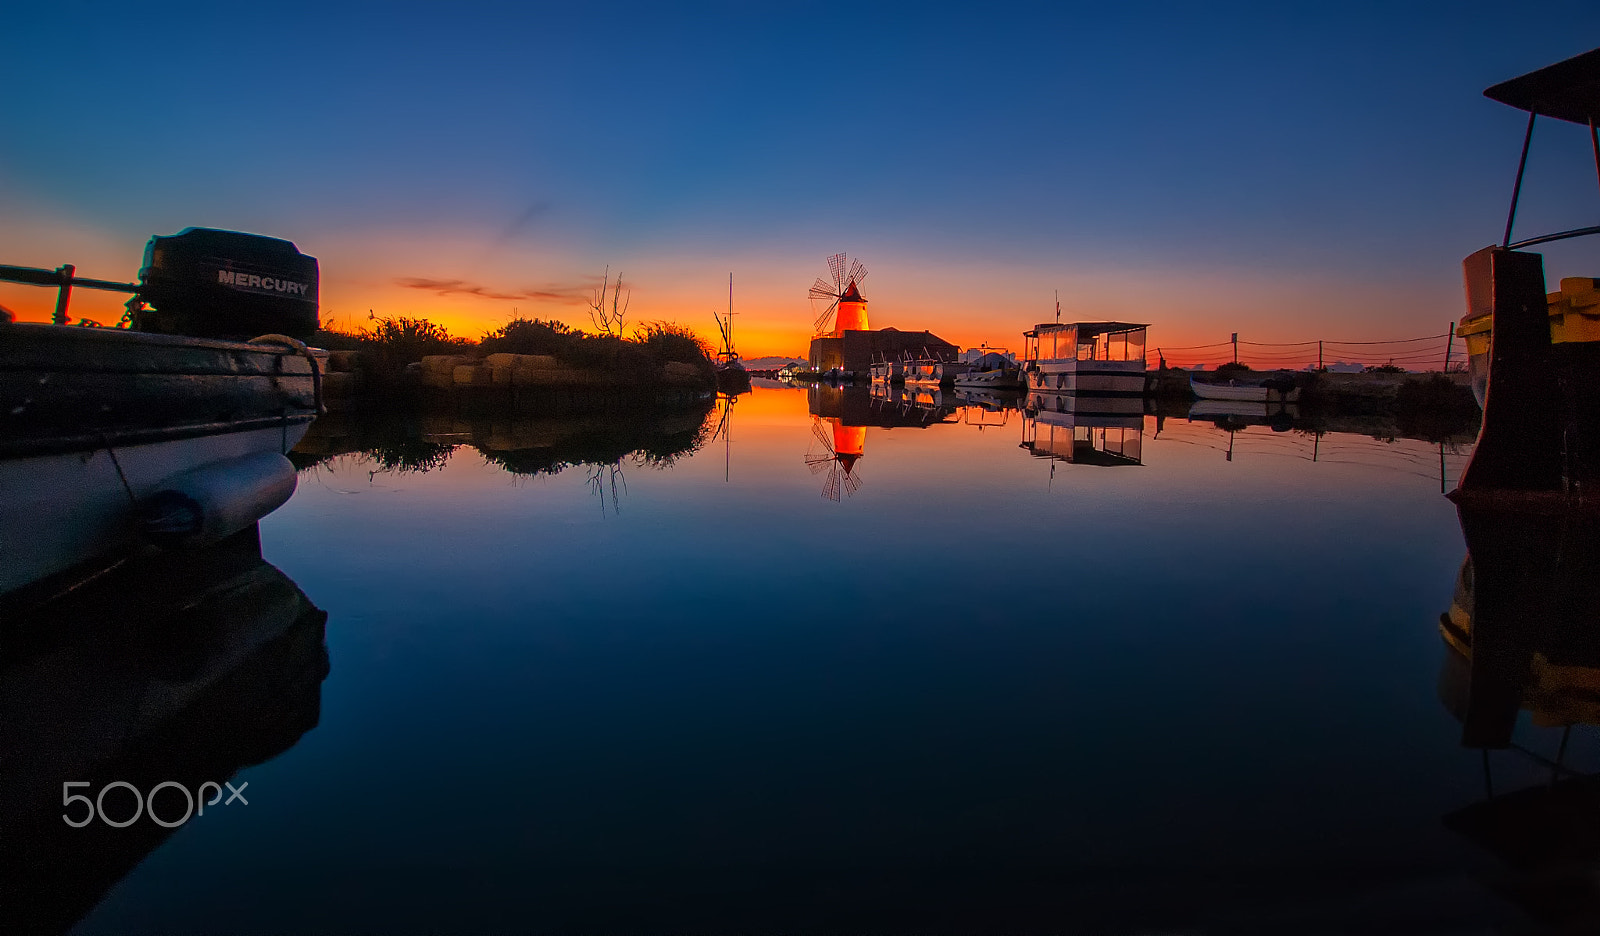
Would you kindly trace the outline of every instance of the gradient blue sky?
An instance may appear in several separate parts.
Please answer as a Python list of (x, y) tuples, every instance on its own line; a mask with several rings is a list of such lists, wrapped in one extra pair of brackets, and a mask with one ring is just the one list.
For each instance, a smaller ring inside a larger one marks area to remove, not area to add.
[[(803, 352), (812, 317), (805, 291), (829, 254), (843, 249), (868, 261), (872, 324), (933, 328), (962, 343), (1016, 344), (1021, 329), (1050, 317), (1056, 288), (1070, 317), (1152, 321), (1152, 344), (1199, 344), (1238, 331), (1259, 340), (1406, 337), (1438, 333), (1461, 312), (1459, 259), (1499, 237), (1525, 118), (1480, 96), (1485, 86), (1600, 45), (1600, 3), (1499, 4), (1060, 4), (770, 5), (36, 4), (8, 9), (0, 50), (8, 127), (0, 139), (0, 262), (51, 267), (73, 261), (86, 276), (134, 277), (145, 238), (195, 224), (288, 236), (323, 262), (323, 306), (339, 322), (377, 313), (430, 314), (471, 335), (519, 313), (586, 322), (576, 296), (608, 264), (634, 282), (633, 318), (686, 320), (707, 334), (736, 272), (745, 354)], [(1600, 222), (1600, 193), (1585, 131), (1550, 121), (1536, 138), (1519, 230)], [(1550, 275), (1600, 274), (1600, 247), (1579, 244), (1547, 252)], [(48, 313), (49, 294), (6, 288), (0, 302), (32, 318)], [(405, 278), (460, 284), (450, 293), (399, 285)]]

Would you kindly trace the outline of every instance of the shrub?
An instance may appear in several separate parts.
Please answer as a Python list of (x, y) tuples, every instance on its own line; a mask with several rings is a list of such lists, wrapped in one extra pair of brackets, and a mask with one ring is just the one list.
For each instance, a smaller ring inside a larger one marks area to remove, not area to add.
[(1363, 373), (1386, 374), (1401, 374), (1405, 373), (1405, 369), (1397, 365), (1391, 363), (1387, 363), (1382, 365), (1373, 365), (1365, 367)]
[(646, 323), (635, 330), (633, 340), (647, 351), (654, 360), (660, 363), (673, 362), (696, 364), (711, 361), (711, 348), (690, 328), (672, 323), (659, 321)]
[(1219, 375), (1234, 375), (1248, 373), (1250, 370), (1249, 366), (1240, 362), (1229, 362), (1220, 365), (1215, 369), (1215, 373)]
[(451, 336), (446, 328), (425, 319), (368, 316), (373, 324), (360, 332), (363, 349), (374, 351), (390, 362), (402, 364), (418, 361), (426, 355), (457, 353), (472, 346), (471, 340)]
[(575, 343), (584, 337), (582, 333), (559, 321), (530, 320), (518, 317), (500, 328), (485, 334), (479, 343), (481, 348), (488, 353), (506, 353), (563, 356)]

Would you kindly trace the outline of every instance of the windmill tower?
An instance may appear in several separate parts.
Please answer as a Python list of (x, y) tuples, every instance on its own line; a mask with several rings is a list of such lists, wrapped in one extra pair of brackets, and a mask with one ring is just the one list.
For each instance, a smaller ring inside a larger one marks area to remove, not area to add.
[[(854, 473), (855, 465), (864, 453), (865, 427), (846, 427), (836, 418), (818, 418), (813, 419), (813, 436), (822, 449), (820, 453), (808, 452), (805, 461), (812, 474), (827, 473), (822, 494), (824, 498), (837, 502), (844, 496), (854, 495), (862, 483), (860, 476)], [(824, 426), (825, 422), (831, 424), (831, 433)]]
[(858, 289), (868, 271), (859, 259), (848, 264), (846, 255), (842, 253), (828, 257), (828, 261), (832, 282), (819, 277), (808, 292), (815, 311), (819, 304), (827, 303), (815, 320), (815, 332), (817, 337), (841, 337), (846, 330), (869, 330), (865, 300)]

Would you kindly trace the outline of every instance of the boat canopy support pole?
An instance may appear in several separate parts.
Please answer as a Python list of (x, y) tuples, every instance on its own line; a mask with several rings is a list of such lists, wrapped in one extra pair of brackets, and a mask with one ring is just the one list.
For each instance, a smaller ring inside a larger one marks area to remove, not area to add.
[(1591, 141), (1595, 162), (1597, 174), (1597, 180), (1600, 180), (1600, 133), (1597, 133), (1595, 119), (1592, 115), (1589, 119), (1589, 126), (1591, 137)]
[(1520, 193), (1520, 188), (1523, 178), (1532, 134), (1537, 114), (1530, 111), (1527, 127), (1519, 161), (1503, 242), (1503, 247), (1510, 247), (1512, 230)]

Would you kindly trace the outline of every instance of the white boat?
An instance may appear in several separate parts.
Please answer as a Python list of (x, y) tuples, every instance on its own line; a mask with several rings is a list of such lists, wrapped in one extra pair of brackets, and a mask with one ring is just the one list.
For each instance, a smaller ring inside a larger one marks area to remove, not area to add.
[(874, 362), (870, 365), (871, 382), (887, 384), (903, 383), (905, 379), (905, 367), (902, 361), (886, 359)]
[[(205, 545), (245, 529), (288, 499), (295, 489), (296, 472), (286, 456), (321, 410), (321, 380), (326, 355), (280, 333), (245, 341), (125, 329), (0, 321), (0, 548), (0, 606), (13, 607), (37, 603), (145, 545)], [(251, 254), (252, 235), (189, 230), (172, 238), (154, 238), (140, 285), (78, 280), (68, 266), (59, 271), (0, 267), (0, 279), (46, 286), (51, 275), (61, 292), (57, 318), (63, 322), (70, 287), (117, 288), (163, 299), (154, 310), (132, 305), (135, 326), (226, 330), (272, 322), (306, 335), (306, 305), (315, 323), (316, 264), (286, 241), (255, 237), (272, 245)], [(247, 294), (233, 295), (230, 256), (243, 257), (256, 272)]]
[(985, 344), (982, 354), (968, 362), (972, 366), (968, 372), (954, 376), (954, 386), (994, 390), (1023, 390), (1023, 383), (1020, 368), (1004, 349), (988, 350)]
[(971, 365), (963, 362), (942, 360), (937, 358), (925, 357), (904, 362), (905, 380), (906, 385), (939, 387), (951, 385), (958, 378), (971, 370)]
[(953, 378), (953, 386), (979, 389), (1020, 391), (1023, 387), (1019, 369), (1014, 367), (1006, 367), (983, 370), (971, 371)]
[(1023, 372), (1028, 391), (1053, 393), (1143, 396), (1145, 389), (1145, 349), (1147, 325), (1115, 322), (1042, 323), (1026, 333)]
[(1247, 382), (1210, 383), (1198, 381), (1191, 374), (1190, 379), (1191, 389), (1195, 396), (1203, 400), (1233, 401), (1256, 403), (1293, 403), (1299, 399), (1300, 391), (1291, 377), (1270, 377), (1263, 380)]

